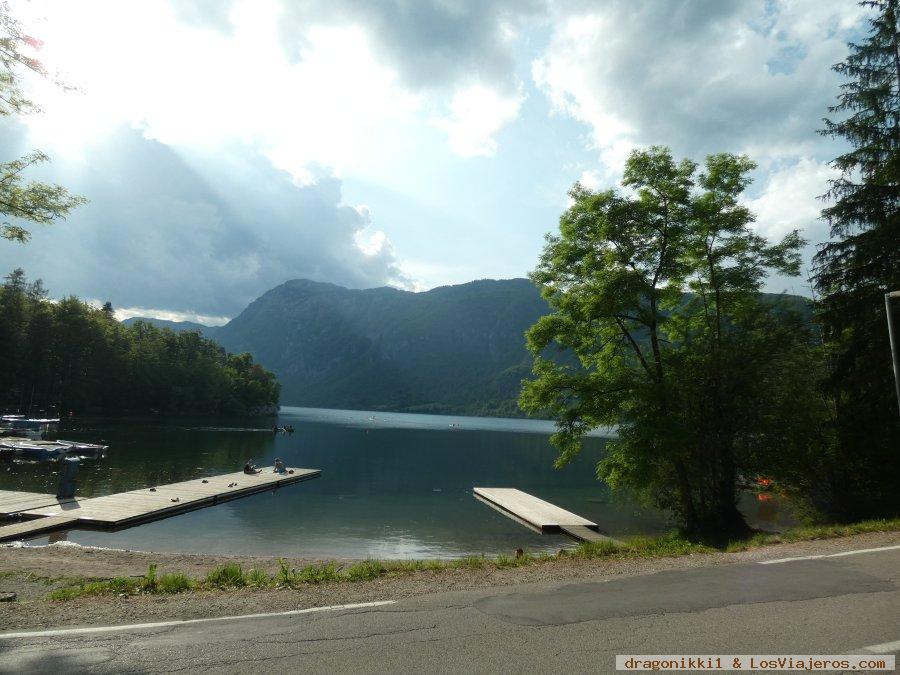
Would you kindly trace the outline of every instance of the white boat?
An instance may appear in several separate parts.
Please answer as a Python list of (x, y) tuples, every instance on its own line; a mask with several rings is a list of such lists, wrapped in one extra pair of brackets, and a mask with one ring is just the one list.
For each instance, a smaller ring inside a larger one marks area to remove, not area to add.
[(53, 442), (67, 447), (66, 453), (86, 457), (95, 457), (100, 455), (109, 447), (106, 445), (96, 444), (59, 439)]
[(8, 438), (0, 441), (0, 448), (12, 449), (16, 455), (25, 459), (36, 460), (46, 460), (56, 458), (64, 454), (69, 450), (69, 446), (48, 442), (13, 439)]
[(0, 425), (9, 427), (15, 430), (22, 430), (41, 433), (58, 430), (60, 418), (32, 418), (21, 415), (4, 415), (0, 417)]

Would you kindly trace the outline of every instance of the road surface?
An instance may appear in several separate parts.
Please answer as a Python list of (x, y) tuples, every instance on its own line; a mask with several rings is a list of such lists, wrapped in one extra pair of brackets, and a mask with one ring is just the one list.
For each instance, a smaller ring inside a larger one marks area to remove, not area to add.
[(0, 671), (7, 673), (245, 672), (356, 673), (528, 672), (569, 673), (614, 671), (615, 654), (822, 654), (867, 653), (900, 654), (900, 546), (854, 553), (779, 562), (722, 565), (572, 584), (545, 583), (435, 594), (382, 605), (291, 614), (183, 622), (133, 628), (105, 627), (85, 633), (64, 630), (30, 634), (0, 634)]

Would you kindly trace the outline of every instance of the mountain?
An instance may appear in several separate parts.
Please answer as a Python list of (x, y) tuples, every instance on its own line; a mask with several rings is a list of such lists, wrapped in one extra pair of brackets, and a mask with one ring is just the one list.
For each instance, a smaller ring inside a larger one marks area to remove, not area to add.
[(177, 333), (189, 331), (195, 331), (200, 333), (203, 337), (215, 339), (215, 335), (219, 327), (214, 326), (210, 326), (188, 321), (173, 321), (161, 319), (145, 317), (132, 317), (121, 321), (125, 325), (132, 325), (139, 321), (144, 322), (159, 328), (167, 328)]
[(218, 329), (214, 338), (230, 352), (250, 351), (256, 360), (275, 372), (282, 385), (282, 403), (292, 405), (455, 413), (516, 414), (515, 401), (520, 380), (530, 372), (530, 360), (524, 345), (523, 333), (548, 307), (533, 285), (526, 279), (484, 280), (417, 293), (387, 287), (359, 290), (305, 280), (291, 280), (265, 293), (228, 324)]
[[(263, 294), (228, 324), (218, 327), (150, 319), (151, 323), (178, 331), (197, 330), (233, 353), (249, 351), (257, 362), (275, 373), (282, 385), (281, 404), (315, 407), (508, 416), (520, 415), (516, 405), (521, 379), (530, 376), (531, 360), (524, 343), (524, 332), (550, 309), (528, 279), (482, 280), (415, 293), (387, 287), (358, 290), (302, 279), (287, 282)], [(809, 313), (809, 301), (798, 296), (766, 295), (766, 299)]]

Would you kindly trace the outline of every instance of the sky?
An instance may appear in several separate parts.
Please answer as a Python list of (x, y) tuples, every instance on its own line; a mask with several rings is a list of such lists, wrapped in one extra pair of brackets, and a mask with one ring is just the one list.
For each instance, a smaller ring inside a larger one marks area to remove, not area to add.
[[(34, 0), (11, 3), (12, 11), (44, 45), (35, 55), (74, 90), (41, 78), (27, 77), (25, 88), (42, 113), (0, 121), (0, 156), (12, 158), (39, 147), (53, 158), (30, 177), (59, 182), (91, 200), (63, 222), (34, 229), (29, 245), (0, 242), (0, 270), (22, 267), (58, 296), (73, 294), (95, 302), (111, 301), (119, 313), (221, 324), (265, 291), (289, 279), (306, 278), (359, 288), (389, 285), (417, 291), (476, 279), (522, 277), (535, 267), (547, 233), (555, 230), (575, 181), (595, 189), (615, 186), (630, 150), (658, 143), (699, 161), (712, 152), (748, 153), (759, 165), (745, 200), (757, 215), (756, 229), (773, 240), (798, 227), (809, 241), (807, 260), (828, 233), (818, 216), (839, 144), (816, 133), (842, 82), (830, 67), (845, 58), (848, 41), (865, 33), (866, 10), (847, 0), (492, 0), (84, 0)], [(806, 279), (773, 278), (767, 290), (807, 293)]]

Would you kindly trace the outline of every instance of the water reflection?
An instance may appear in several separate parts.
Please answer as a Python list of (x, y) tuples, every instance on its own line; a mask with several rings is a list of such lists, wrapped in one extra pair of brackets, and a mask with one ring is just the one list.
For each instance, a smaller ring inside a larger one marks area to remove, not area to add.
[[(472, 486), (515, 486), (600, 523), (609, 534), (656, 533), (669, 529), (664, 518), (626, 501), (611, 499), (605, 488), (594, 479), (594, 466), (603, 449), (603, 438), (589, 438), (583, 456), (562, 471), (552, 468), (555, 453), (547, 438), (553, 426), (546, 422), (285, 408), (278, 424), (292, 424), (296, 430), (291, 436), (248, 426), (128, 421), (86, 423), (60, 432), (72, 438), (105, 442), (111, 446), (104, 460), (84, 460), (79, 477), (79, 496), (101, 495), (241, 469), (248, 457), (265, 466), (280, 456), (288, 465), (323, 469), (319, 479), (118, 532), (71, 531), (68, 541), (110, 547), (165, 551), (276, 554), (315, 557), (444, 557), (479, 552), (493, 553), (515, 549), (550, 550), (569, 542), (566, 538), (537, 535), (474, 500)], [(0, 472), (0, 488), (55, 492), (53, 465), (10, 465)]]

